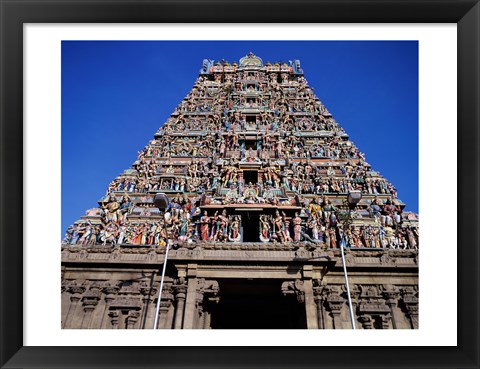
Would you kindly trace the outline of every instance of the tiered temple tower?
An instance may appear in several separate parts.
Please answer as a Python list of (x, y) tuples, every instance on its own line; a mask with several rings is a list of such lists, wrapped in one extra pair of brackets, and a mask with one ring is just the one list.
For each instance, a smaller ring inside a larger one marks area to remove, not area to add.
[(97, 208), (91, 209), (68, 229), (62, 244), (62, 328), (153, 328), (166, 246), (170, 245), (157, 326), (164, 329), (279, 328), (339, 329), (352, 328), (340, 247), (344, 245), (355, 326), (359, 329), (418, 328), (418, 220), (415, 214), (402, 211), (405, 205), (398, 199), (395, 187), (370, 167), (365, 158), (315, 95), (305, 79), (299, 61), (269, 64), (251, 53), (236, 63), (205, 61), (193, 88), (129, 168), (112, 181)]

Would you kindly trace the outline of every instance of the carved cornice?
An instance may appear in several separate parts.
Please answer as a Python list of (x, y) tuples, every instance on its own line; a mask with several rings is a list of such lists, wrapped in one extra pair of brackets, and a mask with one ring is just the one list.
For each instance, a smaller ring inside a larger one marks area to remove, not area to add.
[[(186, 243), (174, 245), (169, 254), (169, 260), (203, 260), (208, 261), (227, 260), (260, 261), (285, 261), (289, 262), (302, 261), (308, 261), (315, 264), (328, 263), (341, 266), (340, 250), (324, 250), (306, 243), (295, 244), (265, 243), (219, 243), (199, 242), (190, 244)], [(65, 247), (62, 253), (62, 263), (65, 265), (69, 263), (100, 263), (154, 265), (163, 264), (165, 248), (125, 247), (113, 248), (109, 247), (97, 248)], [(347, 266), (356, 268), (369, 267), (396, 268), (401, 267), (418, 269), (417, 250), (360, 250), (350, 249), (346, 251)]]
[(295, 257), (301, 259), (311, 259), (313, 255), (312, 252), (308, 251), (303, 247), (299, 247), (295, 252)]

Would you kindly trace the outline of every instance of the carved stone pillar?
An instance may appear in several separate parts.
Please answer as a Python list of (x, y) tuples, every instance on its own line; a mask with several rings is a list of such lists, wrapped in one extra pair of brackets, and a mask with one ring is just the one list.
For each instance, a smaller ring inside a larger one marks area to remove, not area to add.
[(197, 291), (196, 300), (196, 310), (198, 314), (197, 321), (197, 325), (196, 323), (195, 328), (199, 329), (203, 329), (205, 322), (205, 313), (204, 296), (202, 292)]
[(411, 305), (407, 305), (407, 315), (411, 321), (412, 329), (418, 329), (419, 326), (418, 321), (418, 302), (416, 303)]
[(114, 329), (118, 329), (119, 323), (119, 312), (117, 311), (112, 311), (108, 313), (109, 318), (110, 316), (111, 322), (111, 328)]
[(62, 280), (61, 289), (61, 327), (63, 327), (65, 323), (68, 313), (69, 308), (71, 303), (70, 299), (70, 295), (67, 291), (69, 282), (65, 280)]
[(197, 282), (196, 278), (190, 278), (188, 282), (187, 293), (185, 301), (185, 312), (184, 316), (183, 329), (194, 329), (195, 319), (198, 314), (196, 310), (196, 286)]
[(389, 329), (390, 327), (390, 320), (392, 320), (392, 316), (389, 314), (385, 315), (380, 316), (381, 320), (381, 325), (382, 329)]
[(298, 279), (294, 281), (289, 281), (283, 282), (281, 287), (282, 293), (286, 296), (290, 294), (295, 294), (299, 303), (304, 303), (306, 311), (307, 327), (309, 329), (318, 329), (318, 325), (315, 301), (314, 300), (312, 279), (308, 279), (302, 280)]
[(316, 304), (317, 308), (318, 328), (321, 329), (326, 329), (325, 314), (325, 307), (324, 309), (325, 297), (326, 297), (324, 293), (325, 291), (325, 287), (320, 280), (314, 280), (314, 285), (313, 290), (314, 296), (314, 300)]
[(211, 312), (209, 311), (204, 311), (203, 328), (204, 329), (211, 329)]
[(176, 303), (175, 316), (174, 329), (182, 329), (183, 325), (183, 319), (187, 289), (186, 285), (183, 278), (181, 278), (178, 285), (173, 286), (175, 291), (175, 297)]
[(198, 281), (196, 277), (197, 273), (197, 264), (189, 264), (187, 271), (188, 284), (187, 293), (185, 301), (185, 309), (183, 325), (183, 329), (193, 329), (195, 326), (196, 318), (198, 314), (196, 310), (196, 301), (197, 287)]
[[(357, 320), (358, 318), (358, 314), (357, 314), (361, 299), (360, 298), (361, 294), (361, 290), (357, 284), (351, 284), (350, 287), (350, 295), (353, 313), (353, 316), (355, 327), (358, 328)], [(343, 296), (347, 304), (348, 311), (350, 324), (351, 324), (350, 310), (350, 306), (348, 306), (348, 296), (347, 292), (346, 285), (343, 285), (341, 288), (343, 292)]]
[[(396, 307), (398, 303), (399, 291), (395, 286), (391, 285), (386, 285), (385, 287), (384, 285), (383, 296), (385, 299), (386, 303), (390, 310), (392, 325), (393, 329), (397, 329), (397, 321), (398, 319), (396, 311)], [(382, 324), (383, 326), (383, 321)]]
[(102, 315), (102, 319), (100, 325), (101, 328), (110, 328), (110, 324), (108, 323), (109, 319), (107, 319), (109, 308), (111, 304), (114, 300), (120, 289), (120, 282), (116, 281), (109, 281), (105, 282), (102, 292), (105, 294), (104, 300), (105, 300), (104, 310)]
[(362, 325), (363, 329), (373, 329), (373, 321), (370, 315), (366, 314), (362, 315), (358, 318), (358, 319)]
[(70, 299), (71, 303), (70, 305), (69, 312), (65, 321), (64, 329), (65, 328), (79, 328), (73, 326), (74, 324), (73, 323), (76, 317), (80, 300), (81, 300), (81, 294), (76, 293), (71, 295)]
[(343, 299), (341, 300), (329, 300), (327, 301), (327, 305), (330, 311), (332, 318), (333, 325), (333, 329), (342, 329), (343, 327), (342, 325), (340, 315), (341, 317), (341, 311), (343, 307), (344, 302)]
[(145, 283), (141, 285), (139, 290), (143, 297), (142, 298), (143, 306), (141, 320), (141, 328), (146, 329), (151, 329), (153, 325), (153, 320), (155, 312), (155, 308), (154, 297), (157, 293), (157, 288), (149, 286)]
[(79, 307), (79, 303), (86, 288), (84, 285), (76, 284), (78, 282), (74, 281), (68, 286), (67, 291), (71, 293), (70, 300), (70, 304), (66, 318), (64, 324), (62, 328), (79, 328), (79, 326), (75, 326), (78, 321)]
[(305, 299), (305, 306), (307, 322), (307, 329), (318, 329), (318, 325), (317, 306), (314, 299), (313, 284), (312, 279), (313, 269), (313, 265), (303, 265), (303, 287)]
[(170, 303), (170, 306), (166, 314), (165, 325), (165, 329), (172, 329), (174, 328), (174, 324), (175, 308), (173, 301), (174, 301), (173, 296), (172, 294), (172, 299)]
[(419, 325), (418, 324), (418, 293), (415, 287), (402, 288), (401, 293), (402, 299), (402, 303), (406, 312), (406, 314), (410, 321), (412, 329), (418, 329)]
[(197, 279), (196, 302), (197, 319), (194, 327), (200, 329), (210, 329), (211, 317), (211, 305), (214, 303), (218, 303), (219, 299), (218, 297), (219, 289), (219, 285), (217, 281), (213, 280), (206, 280), (202, 278)]
[(126, 321), (126, 329), (134, 329), (137, 321), (140, 316), (140, 313), (137, 311), (130, 311), (127, 316)]
[(101, 298), (102, 294), (100, 286), (94, 284), (84, 295), (82, 299), (83, 305), (84, 314), (81, 326), (81, 328), (91, 328), (92, 316), (93, 312), (98, 304)]
[[(171, 284), (164, 284), (164, 286), (162, 294), (162, 298), (160, 303), (159, 312), (158, 324), (157, 329), (172, 329), (172, 323), (171, 314), (169, 314), (172, 309), (172, 304), (174, 299), (173, 292)], [(157, 300), (155, 300), (155, 308), (156, 306)]]
[(340, 292), (338, 287), (327, 287), (327, 291), (326, 305), (329, 310), (331, 314), (332, 319), (333, 329), (339, 329), (343, 328), (340, 317), (345, 301), (343, 297), (341, 297)]

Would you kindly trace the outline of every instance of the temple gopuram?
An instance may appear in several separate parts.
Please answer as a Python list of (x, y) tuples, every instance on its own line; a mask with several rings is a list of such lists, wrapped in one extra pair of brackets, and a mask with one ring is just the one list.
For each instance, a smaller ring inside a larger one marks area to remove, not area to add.
[(405, 205), (397, 196), (396, 188), (369, 165), (364, 156), (314, 93), (306, 80), (299, 60), (269, 64), (251, 53), (236, 62), (205, 60), (192, 89), (140, 153), (134, 163), (110, 183), (104, 197), (68, 228), (61, 248), (62, 307), (61, 328), (144, 329), (418, 329), (418, 215), (404, 211)]

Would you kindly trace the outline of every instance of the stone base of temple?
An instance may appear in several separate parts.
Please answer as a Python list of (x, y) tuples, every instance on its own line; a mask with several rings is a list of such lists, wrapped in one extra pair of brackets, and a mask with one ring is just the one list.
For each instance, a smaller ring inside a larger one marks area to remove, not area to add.
[[(306, 242), (287, 244), (261, 243), (176, 243), (170, 248), (159, 311), (158, 329), (351, 329), (351, 324), (341, 255), (339, 249), (328, 249)], [(62, 329), (153, 329), (165, 249), (131, 245), (110, 247), (111, 246), (66, 246), (62, 247)], [(345, 254), (356, 329), (418, 329), (418, 254), (416, 250), (366, 249), (347, 249)]]

